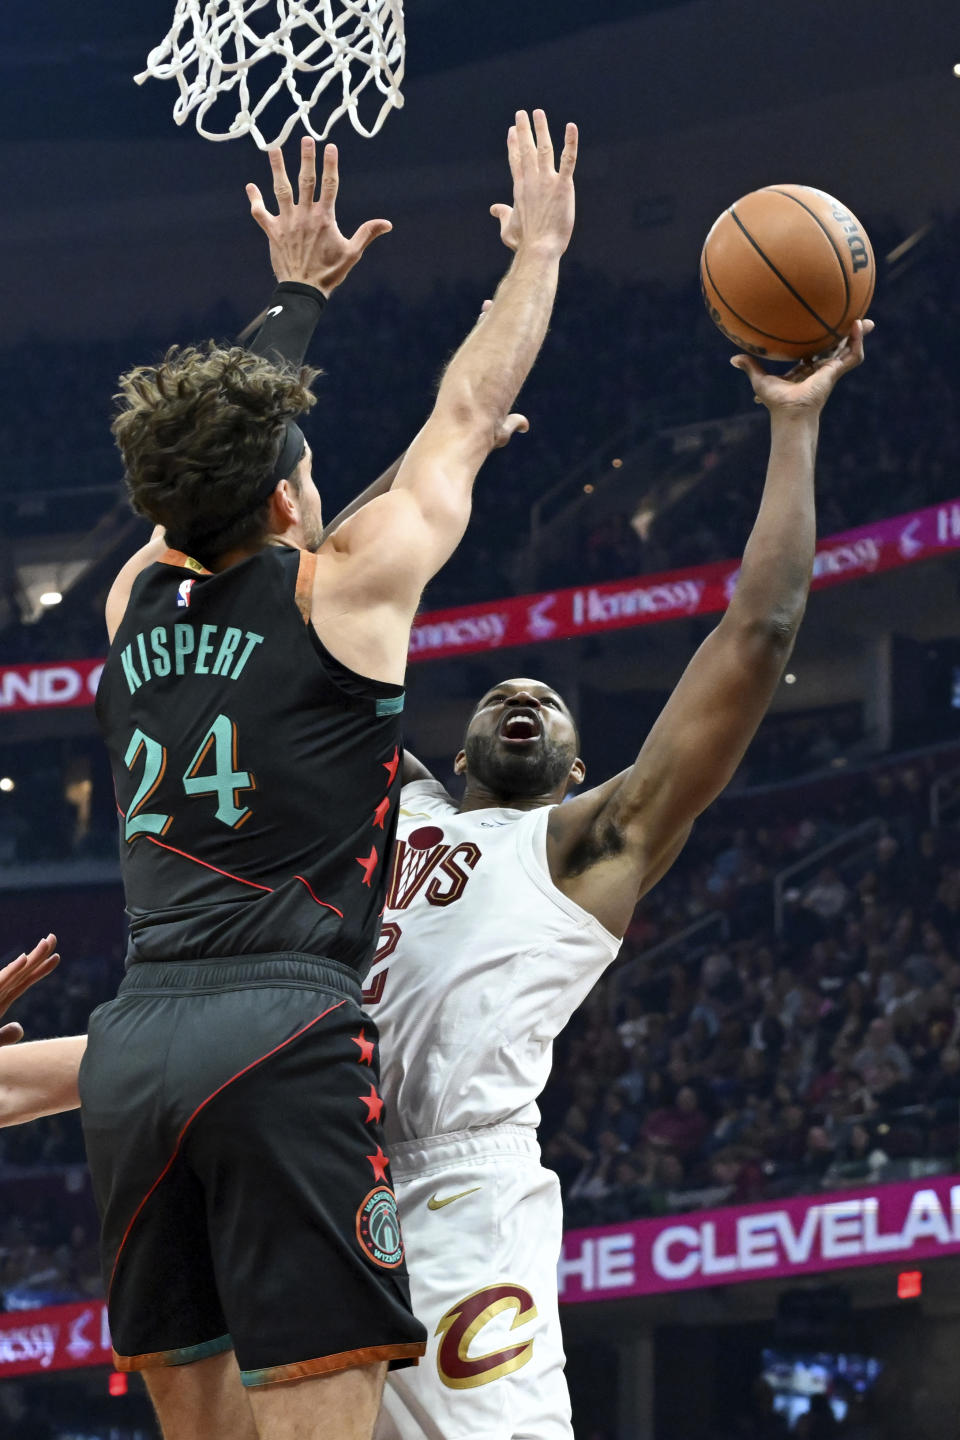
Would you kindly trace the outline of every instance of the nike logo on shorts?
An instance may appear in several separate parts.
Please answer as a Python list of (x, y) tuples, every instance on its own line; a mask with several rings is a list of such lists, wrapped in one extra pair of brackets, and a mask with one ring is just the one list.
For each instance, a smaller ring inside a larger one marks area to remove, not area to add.
[(283, 306), (278, 305), (267, 310), (267, 317), (273, 317), (283, 312)]
[(435, 1194), (431, 1196), (427, 1203), (429, 1210), (433, 1211), (438, 1210), (468, 1195), (477, 1192), (481, 1187), (477, 1186), (441, 1200), (437, 1198)]

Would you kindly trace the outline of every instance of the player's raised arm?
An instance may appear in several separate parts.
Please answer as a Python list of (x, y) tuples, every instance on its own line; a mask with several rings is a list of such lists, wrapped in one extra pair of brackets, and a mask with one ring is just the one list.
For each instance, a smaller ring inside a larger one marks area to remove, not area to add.
[[(9, 1022), (0, 1028), (0, 1126), (22, 1123), (44, 1114), (50, 1114), (78, 1107), (77, 1080), (79, 1065), (86, 1042), (85, 1037), (18, 1044), (23, 1034), (22, 1028), (17, 1022)], [(0, 1018), (30, 987), (49, 976), (59, 963), (55, 935), (49, 934), (29, 952), (23, 953), (0, 970)]]
[(697, 651), (648, 736), (632, 768), (558, 811), (554, 868), (560, 884), (600, 916), (612, 931), (622, 933), (635, 903), (665, 872), (682, 846), (696, 817), (719, 795), (732, 778), (770, 702), (793, 647), (806, 604), (815, 553), (814, 469), (820, 414), (838, 379), (863, 360), (863, 337), (873, 326), (859, 321), (840, 353), (795, 381), (771, 375), (749, 356), (738, 356), (732, 362), (748, 374), (758, 400), (771, 412), (771, 450), (762, 502), (744, 554), (735, 594), (723, 619)]
[[(527, 422), (510, 410), (533, 365), (547, 330), (556, 292), (560, 259), (569, 244), (575, 213), (573, 177), (577, 151), (577, 127), (568, 124), (559, 166), (544, 112), (536, 110), (532, 127), (526, 112), (519, 112), (508, 136), (508, 152), (514, 187), (514, 206), (494, 206), (505, 242), (516, 254), (490, 308), (453, 357), (443, 377), (432, 414), (407, 451), (389, 494), (369, 504), (344, 527), (342, 541), (355, 553), (378, 544), (391, 597), (410, 619), (424, 585), (453, 553), (468, 523), (473, 481), (487, 455)], [(389, 553), (383, 552), (383, 533), (391, 534)]]
[[(51, 933), (37, 943), (30, 952), (23, 952), (0, 970), (0, 1017), (32, 986), (48, 976), (58, 966), (60, 958), (56, 950), (56, 936)], [(22, 1038), (23, 1029), (16, 1021), (0, 1026), (0, 1046), (15, 1044)]]
[[(340, 232), (336, 214), (339, 179), (337, 146), (325, 145), (318, 197), (315, 141), (310, 137), (302, 138), (296, 198), (279, 148), (269, 152), (277, 214), (271, 214), (257, 185), (250, 183), (246, 188), (252, 217), (267, 236), (271, 263), (277, 284), (268, 306), (240, 336), (250, 351), (282, 366), (300, 367), (328, 297), (341, 285), (373, 241), (393, 229), (388, 219), (367, 220), (349, 237)], [(167, 547), (163, 526), (156, 526), (150, 540), (125, 563), (112, 586), (106, 608), (108, 634), (112, 639), (126, 608), (131, 588), (140, 572), (161, 558)]]
[(78, 1077), (80, 1063), (86, 1048), (87, 1037), (83, 1035), (23, 1043), (0, 1050), (0, 1127), (22, 1124), (40, 1117), (79, 1108)]

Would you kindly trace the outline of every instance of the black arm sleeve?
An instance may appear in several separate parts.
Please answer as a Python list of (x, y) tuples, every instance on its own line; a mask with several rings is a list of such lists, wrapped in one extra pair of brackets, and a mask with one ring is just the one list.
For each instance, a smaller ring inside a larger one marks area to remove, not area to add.
[(291, 281), (278, 283), (274, 291), (260, 328), (248, 343), (248, 348), (254, 353), (269, 359), (275, 363), (298, 368), (302, 363), (317, 324), (327, 302), (321, 291), (305, 284)]

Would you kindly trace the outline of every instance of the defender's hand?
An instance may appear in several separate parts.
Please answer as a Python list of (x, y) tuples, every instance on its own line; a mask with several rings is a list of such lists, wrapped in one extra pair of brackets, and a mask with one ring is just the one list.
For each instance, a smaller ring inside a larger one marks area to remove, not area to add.
[(328, 296), (345, 279), (372, 241), (393, 228), (386, 219), (367, 220), (348, 240), (339, 229), (334, 212), (339, 185), (337, 147), (332, 144), (325, 145), (320, 198), (315, 200), (316, 178), (315, 141), (306, 136), (301, 143), (301, 159), (296, 203), (280, 149), (272, 149), (269, 153), (279, 214), (275, 216), (268, 211), (258, 186), (251, 183), (246, 188), (253, 218), (268, 237), (271, 262), (277, 281), (294, 281), (313, 286)]
[[(29, 954), (23, 953), (0, 970), (0, 1016), (30, 987), (50, 974), (59, 963), (60, 957), (56, 952), (56, 936), (52, 933), (38, 943)], [(17, 1023), (12, 1022), (0, 1027), (0, 1045), (16, 1043), (23, 1035), (22, 1027)]]
[(866, 319), (855, 323), (849, 335), (832, 354), (819, 361), (803, 361), (784, 376), (775, 375), (765, 370), (754, 357), (743, 354), (733, 356), (730, 364), (746, 373), (754, 389), (756, 403), (764, 404), (772, 412), (803, 412), (819, 414), (840, 378), (864, 361), (864, 338), (874, 330), (874, 322)]
[(578, 152), (578, 133), (576, 125), (568, 123), (565, 130), (565, 141), (558, 170), (555, 165), (555, 152), (544, 111), (533, 111), (535, 134), (526, 111), (517, 112), (515, 125), (508, 131), (508, 156), (514, 184), (513, 205), (495, 204), (489, 212), (500, 222), (502, 242), (510, 249), (533, 248), (559, 256), (567, 249), (572, 232), (575, 215), (575, 199), (573, 177)]

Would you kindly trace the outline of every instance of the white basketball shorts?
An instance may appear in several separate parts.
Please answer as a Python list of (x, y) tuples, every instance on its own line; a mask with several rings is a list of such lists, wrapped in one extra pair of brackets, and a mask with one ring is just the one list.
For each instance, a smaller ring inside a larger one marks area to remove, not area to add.
[(573, 1440), (559, 1319), (556, 1273), (562, 1238), (562, 1213), (558, 1177), (541, 1166), (539, 1147), (530, 1127), (504, 1125), (388, 1147), (405, 1243), (414, 1313), (428, 1329), (428, 1349), (418, 1366), (390, 1374), (374, 1440)]

